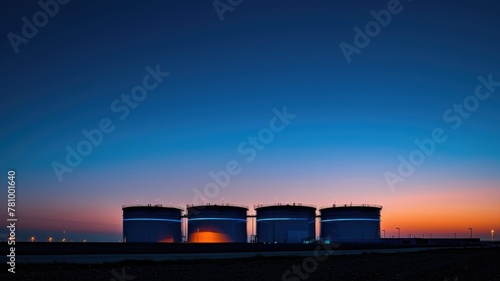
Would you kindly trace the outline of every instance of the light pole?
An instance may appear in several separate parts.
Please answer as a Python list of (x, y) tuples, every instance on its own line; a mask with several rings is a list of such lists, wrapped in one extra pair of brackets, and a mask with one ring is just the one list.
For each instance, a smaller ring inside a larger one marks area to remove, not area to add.
[(53, 238), (51, 237), (49, 237), (49, 242), (52, 242), (53, 240)]
[(456, 240), (456, 233), (454, 233), (454, 237)]
[(35, 237), (33, 235), (31, 238), (31, 242), (34, 242), (35, 241)]
[(398, 230), (398, 240), (400, 237), (400, 228), (399, 227), (395, 228)]
[(63, 230), (63, 242), (66, 242), (66, 232), (67, 231)]
[(470, 232), (470, 237), (472, 240), (472, 228), (469, 228)]
[(491, 230), (491, 240), (493, 244), (494, 238), (494, 230)]
[(385, 229), (381, 231), (383, 231), (383, 238), (385, 238)]

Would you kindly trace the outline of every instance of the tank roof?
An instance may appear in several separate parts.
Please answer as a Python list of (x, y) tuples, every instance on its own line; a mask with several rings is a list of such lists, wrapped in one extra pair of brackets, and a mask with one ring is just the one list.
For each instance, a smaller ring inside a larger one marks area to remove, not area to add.
[(229, 203), (220, 204), (214, 203), (207, 203), (203, 204), (196, 204), (198, 205), (192, 204), (186, 204), (187, 208), (208, 207), (206, 206), (215, 207), (228, 207), (243, 208), (248, 210), (248, 206), (242, 205), (233, 204)]
[(122, 209), (133, 208), (167, 208), (183, 210), (183, 208), (178, 206), (168, 205), (164, 206), (161, 204), (131, 204), (129, 205), (122, 205)]
[(351, 204), (333, 204), (328, 206), (324, 206), (320, 207), (320, 210), (324, 209), (335, 208), (357, 207), (374, 208), (382, 209), (382, 207), (381, 205), (363, 204), (355, 204), (349, 203)]
[(297, 203), (277, 203), (273, 204), (260, 204), (254, 205), (254, 209), (264, 208), (269, 207), (301, 207), (312, 208), (316, 209), (316, 206), (307, 204)]

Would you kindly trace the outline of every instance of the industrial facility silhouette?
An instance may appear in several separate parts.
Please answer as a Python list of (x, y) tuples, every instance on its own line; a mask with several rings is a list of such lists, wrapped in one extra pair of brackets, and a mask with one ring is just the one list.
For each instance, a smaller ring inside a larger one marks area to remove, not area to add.
[[(181, 207), (156, 205), (135, 205), (123, 206), (123, 242), (163, 242), (178, 243), (182, 242), (201, 243), (215, 243), (219, 242), (238, 243), (254, 242), (259, 243), (311, 243), (319, 240), (326, 243), (335, 242), (380, 242), (380, 226), (382, 206), (365, 204), (357, 205), (349, 204), (325, 206), (319, 209), (320, 214), (316, 215), (316, 206), (297, 203), (288, 204), (254, 205), (256, 215), (247, 215), (248, 207), (230, 204), (207, 204), (199, 205), (187, 205), (186, 213)], [(249, 218), (251, 223), (250, 239), (248, 239), (247, 223)], [(320, 236), (316, 237), (316, 224), (319, 218)], [(185, 236), (183, 236), (183, 224)]]

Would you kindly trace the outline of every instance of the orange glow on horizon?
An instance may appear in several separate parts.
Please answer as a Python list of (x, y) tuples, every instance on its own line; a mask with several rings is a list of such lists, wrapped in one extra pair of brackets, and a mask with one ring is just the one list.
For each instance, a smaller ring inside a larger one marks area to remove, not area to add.
[[(320, 180), (309, 182), (298, 180), (292, 183), (287, 183), (286, 187), (294, 191), (293, 196), (287, 197), (279, 192), (272, 193), (272, 185), (283, 184), (269, 179), (256, 181), (259, 188), (266, 193), (255, 192), (254, 188), (255, 182), (241, 184), (240, 189), (225, 190), (232, 193), (224, 194), (225, 198), (232, 196), (235, 203), (251, 206), (257, 203), (272, 203), (276, 197), (278, 201), (289, 202), (299, 199), (302, 203), (315, 205), (319, 207), (347, 203), (360, 204), (364, 203), (382, 205), (380, 236), (385, 234), (387, 238), (398, 235), (397, 227), (401, 228), (401, 239), (410, 236), (429, 238), (431, 233), (433, 238), (444, 237), (453, 238), (456, 232), (457, 238), (469, 238), (472, 227), (472, 237), (491, 241), (491, 230), (495, 229), (497, 238), (500, 227), (500, 209), (497, 202), (500, 197), (499, 181), (459, 180), (434, 180), (420, 181), (414, 177), (404, 183), (400, 188), (393, 192), (387, 186), (384, 181), (381, 186), (376, 182), (361, 178), (348, 181)], [(83, 233), (92, 242), (88, 235), (103, 235), (120, 237), (122, 233), (122, 217), (121, 202), (127, 199), (120, 199), (119, 202), (102, 204), (95, 201), (90, 209), (88, 203), (62, 202), (62, 206), (53, 207), (43, 206), (35, 202), (23, 208), (25, 216), (21, 216), (28, 241), (32, 235), (44, 240), (53, 235), (55, 241), (61, 241), (59, 237), (63, 228), (70, 233)], [(189, 242), (232, 242), (220, 229), (212, 228), (200, 229), (199, 238), (194, 231), (188, 238)], [(249, 218), (247, 224), (247, 233), (249, 237), (257, 232), (257, 226), (254, 218)], [(315, 192), (302, 188), (306, 183), (315, 188)], [(318, 219), (316, 226), (316, 235), (319, 236), (320, 224)], [(182, 235), (187, 235), (185, 223), (183, 221)], [(256, 214), (251, 207), (247, 214)], [(171, 243), (170, 238), (160, 242)], [(35, 231), (45, 231), (42, 236)], [(187, 201), (193, 198), (182, 199), (178, 201)], [(321, 192), (329, 196), (318, 196)], [(268, 198), (268, 201), (262, 202), (262, 198)]]
[(410, 234), (416, 237), (429, 237), (432, 232), (432, 237), (454, 237), (455, 233), (457, 237), (466, 238), (470, 237), (470, 228), (472, 228), (472, 237), (477, 238), (486, 238), (490, 229), (496, 227), (500, 219), (500, 214), (496, 197), (491, 194), (500, 194), (491, 188), (492, 192), (479, 192), (465, 188), (466, 184), (457, 183), (455, 187), (444, 191), (434, 191), (432, 187), (427, 189), (423, 187), (419, 189), (417, 187), (401, 192), (409, 194), (395, 194), (398, 198), (387, 203), (383, 204), (381, 230), (385, 228), (387, 237), (397, 235), (397, 227), (401, 227), (401, 238), (406, 237)]

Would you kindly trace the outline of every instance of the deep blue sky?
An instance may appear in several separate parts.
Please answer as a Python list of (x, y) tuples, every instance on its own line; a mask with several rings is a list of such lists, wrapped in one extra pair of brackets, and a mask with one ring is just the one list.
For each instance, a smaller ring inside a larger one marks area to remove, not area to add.
[[(18, 174), (19, 214), (26, 216), (25, 229), (37, 229), (32, 218), (50, 218), (55, 222), (47, 232), (74, 227), (77, 233), (86, 232), (63, 222), (80, 221), (119, 225), (93, 232), (107, 233), (104, 239), (119, 239), (121, 204), (154, 202), (158, 198), (162, 203), (192, 204), (193, 188), (201, 188), (209, 181), (208, 172), (222, 170), (229, 159), (245, 160), (237, 151), (238, 144), (268, 125), (273, 108), (285, 108), (297, 116), (251, 163), (245, 163), (243, 170), (214, 201), (224, 197), (234, 203), (248, 204), (295, 200), (320, 205), (340, 201), (368, 202), (390, 206), (394, 202), (411, 201), (415, 193), (432, 196), (433, 192), (476, 192), (499, 200), (500, 170), (499, 88), (455, 131), (442, 119), (443, 112), (473, 93), (480, 75), (500, 82), (500, 5), (493, 1), (401, 1), (402, 9), (369, 45), (347, 63), (339, 47), (340, 42), (353, 43), (355, 25), (363, 28), (372, 18), (369, 11), (386, 9), (388, 1), (244, 1), (220, 20), (211, 1), (73, 1), (59, 7), (59, 12), (15, 53), (7, 37), (9, 31), (21, 35), (22, 17), (30, 19), (41, 8), (34, 2), (9, 1), (1, 10), (1, 84), (2, 100), (0, 104), (2, 172), (14, 168)], [(415, 147), (414, 140), (428, 138), (435, 127), (444, 128), (449, 138), (402, 186), (399, 194), (391, 193), (383, 176), (385, 171), (396, 171), (400, 154), (406, 157)], [(64, 162), (66, 144), (74, 147), (83, 137), (80, 131), (96, 128), (102, 118), (110, 118), (116, 127), (60, 184), (51, 166), (52, 161)], [(141, 83), (148, 66), (157, 66), (171, 74), (123, 121), (110, 109), (111, 102)], [(453, 189), (456, 181), (468, 183), (458, 189)]]

